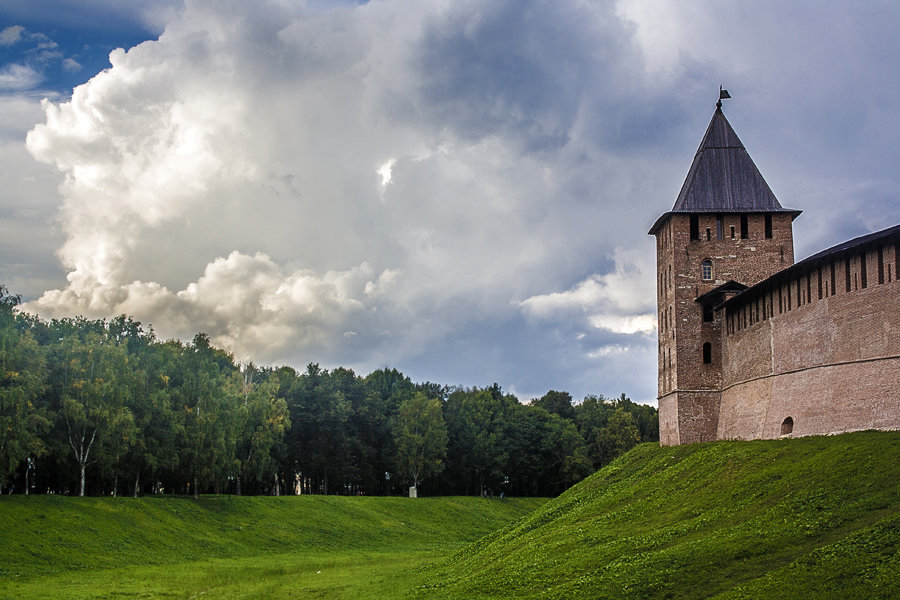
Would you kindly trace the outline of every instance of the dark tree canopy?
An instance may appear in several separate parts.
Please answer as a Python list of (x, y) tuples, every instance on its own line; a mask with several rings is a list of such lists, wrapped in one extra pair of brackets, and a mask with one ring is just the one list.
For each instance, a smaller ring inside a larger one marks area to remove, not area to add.
[(425, 494), (556, 495), (639, 442), (659, 440), (657, 409), (631, 402), (624, 394), (614, 400), (592, 395), (576, 405), (567, 392), (552, 390), (525, 405), (495, 383), (485, 388), (458, 388), (431, 382), (415, 383), (395, 368), (381, 368), (363, 377), (341, 366), (330, 370), (312, 362), (301, 372), (286, 366), (271, 368), (237, 364), (230, 354), (214, 346), (207, 335), (199, 332), (189, 343), (157, 339), (154, 332), (128, 316), (94, 320), (78, 317), (45, 321), (18, 310), (21, 299), (0, 285), (0, 492), (103, 495), (232, 493), (239, 494), (400, 494), (411, 484)]

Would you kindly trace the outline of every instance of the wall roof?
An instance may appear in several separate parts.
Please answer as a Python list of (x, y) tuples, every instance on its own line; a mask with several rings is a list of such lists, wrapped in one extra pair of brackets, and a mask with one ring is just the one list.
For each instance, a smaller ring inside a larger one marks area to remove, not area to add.
[(739, 303), (749, 298), (755, 298), (760, 292), (784, 281), (795, 277), (804, 272), (817, 268), (820, 264), (841, 258), (848, 254), (856, 253), (889, 241), (895, 244), (900, 244), (900, 224), (880, 231), (855, 238), (812, 255), (777, 273), (727, 300), (720, 305), (716, 309)]

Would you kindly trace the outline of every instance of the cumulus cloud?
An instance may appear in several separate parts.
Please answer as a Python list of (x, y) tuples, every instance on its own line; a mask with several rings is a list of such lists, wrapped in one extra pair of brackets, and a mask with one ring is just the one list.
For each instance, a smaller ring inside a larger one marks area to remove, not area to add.
[[(342, 292), (341, 309), (325, 320), (339, 329), (350, 316), (364, 320), (353, 331), (382, 330), (381, 317), (363, 317), (376, 297), (389, 297), (391, 314), (420, 345), (430, 336), (415, 323), (429, 322), (429, 331), (451, 329), (472, 317), (502, 311), (510, 300), (542, 284), (533, 276), (546, 270), (569, 235), (551, 216), (550, 199), (569, 184), (563, 175), (592, 142), (582, 135), (590, 102), (581, 77), (593, 66), (618, 78), (630, 45), (614, 17), (596, 8), (559, 12), (549, 5), (459, 3), (419, 8), (382, 4), (330, 10), (272, 4), (263, 12), (238, 3), (193, 3), (156, 41), (110, 55), (112, 67), (76, 90), (68, 103), (45, 102), (47, 120), (28, 135), (28, 148), (38, 160), (54, 164), (66, 175), (61, 216), (68, 239), (58, 253), (69, 272), (67, 289), (49, 292), (32, 306), (47, 314), (78, 312), (99, 315), (130, 309), (163, 331), (184, 333), (167, 320), (171, 314), (189, 314), (195, 327), (205, 328), (240, 354), (257, 351), (270, 355), (283, 345), (266, 343), (255, 329), (274, 322), (282, 332), (299, 317), (289, 290), (298, 271), (326, 281), (335, 273), (354, 273), (364, 265), (372, 277)], [(555, 67), (567, 50), (554, 41), (564, 28), (586, 45), (600, 34), (611, 55), (597, 62), (576, 54), (567, 70)], [(245, 289), (249, 282), (267, 281), (267, 300), (243, 305), (243, 325), (234, 324), (232, 289)], [(323, 335), (298, 325), (298, 347)], [(167, 302), (204, 308), (200, 311), (168, 310)], [(446, 312), (439, 319), (427, 316), (436, 307)], [(561, 20), (554, 28), (543, 27), (551, 17)]]
[(155, 282), (134, 281), (126, 284), (94, 284), (86, 294), (77, 286), (48, 292), (30, 306), (45, 315), (59, 317), (74, 313), (100, 317), (111, 314), (151, 315), (159, 319), (170, 334), (188, 339), (197, 331), (211, 331), (217, 343), (235, 351), (239, 360), (258, 360), (260, 355), (271, 358), (307, 351), (321, 351), (331, 355), (341, 343), (340, 330), (364, 319), (365, 313), (377, 310), (379, 296), (390, 289), (393, 274), (389, 271), (378, 274), (366, 263), (344, 271), (330, 271), (320, 275), (310, 271), (285, 272), (265, 253), (257, 253), (252, 256), (233, 251), (226, 257), (219, 257), (208, 264), (201, 277), (178, 292), (173, 292)]
[[(45, 117), (26, 137), (30, 154), (63, 174), (58, 222), (65, 239), (56, 252), (68, 279), (27, 306), (45, 316), (133, 314), (164, 336), (188, 337), (200, 329), (242, 358), (298, 364), (311, 360), (366, 369), (395, 365), (417, 378), (484, 386), (491, 379), (523, 394), (537, 395), (552, 387), (583, 393), (628, 393), (641, 401), (655, 397), (653, 242), (643, 233), (658, 214), (670, 207), (710, 114), (696, 108), (726, 73), (735, 73), (706, 43), (741, 20), (711, 3), (678, 12), (664, 3), (624, 0), (616, 4), (460, 0), (431, 2), (301, 3), (194, 0), (142, 18), (166, 23), (159, 38), (110, 55), (111, 67), (73, 91), (70, 100), (43, 102)], [(746, 79), (765, 66), (742, 37), (738, 73)], [(782, 30), (753, 13), (754, 31)], [(778, 37), (773, 51), (789, 55), (786, 37)], [(785, 162), (763, 153), (770, 165)]]
[(543, 319), (557, 319), (561, 316), (571, 319), (581, 319), (585, 325), (619, 334), (652, 333), (656, 331), (655, 296), (654, 290), (655, 266), (649, 253), (630, 250), (617, 249), (614, 256), (615, 270), (604, 274), (594, 274), (565, 291), (533, 296), (524, 300), (520, 304), (525, 313), (533, 317)]

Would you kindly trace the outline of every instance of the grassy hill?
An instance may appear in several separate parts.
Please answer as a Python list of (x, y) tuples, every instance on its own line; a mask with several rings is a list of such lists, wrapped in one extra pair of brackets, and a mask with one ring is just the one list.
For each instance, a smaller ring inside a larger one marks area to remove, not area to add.
[(0, 598), (411, 598), (896, 598), (900, 585), (900, 433), (864, 432), (839, 436), (759, 442), (718, 442), (671, 448), (644, 444), (554, 500), (487, 500), (476, 498), (225, 497), (116, 499), (33, 496), (0, 497)]
[(469, 546), (433, 572), (419, 590), (419, 597), (483, 598), (900, 598), (900, 433), (864, 432), (837, 436), (754, 442), (720, 442), (665, 448), (649, 444), (641, 446), (521, 520)]
[(78, 498), (55, 496), (0, 496), (0, 598), (49, 597), (190, 597), (179, 590), (203, 591), (207, 597), (278, 597), (279, 589), (291, 597), (289, 584), (273, 590), (270, 582), (296, 582), (298, 573), (317, 575), (313, 584), (329, 587), (328, 573), (335, 578), (360, 570), (358, 583), (367, 585), (379, 563), (415, 567), (424, 560), (446, 555), (542, 505), (543, 499), (513, 499), (501, 502), (472, 498), (390, 498), (315, 496), (289, 497), (202, 497), (198, 500), (183, 497), (111, 498)]

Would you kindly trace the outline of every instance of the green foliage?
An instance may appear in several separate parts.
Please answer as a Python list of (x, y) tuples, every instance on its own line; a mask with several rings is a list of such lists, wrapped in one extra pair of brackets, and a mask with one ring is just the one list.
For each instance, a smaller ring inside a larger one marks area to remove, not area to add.
[(118, 459), (133, 442), (136, 432), (133, 416), (129, 407), (132, 385), (128, 357), (124, 347), (94, 332), (87, 332), (83, 338), (76, 336), (65, 337), (55, 350), (57, 371), (54, 378), (58, 395), (57, 413), (62, 417), (65, 438), (80, 472), (79, 495), (84, 496), (85, 492), (87, 466), (98, 462), (102, 468), (113, 468)]
[(631, 403), (624, 395), (613, 402), (593, 396), (576, 406), (567, 392), (552, 391), (526, 405), (494, 384), (486, 388), (453, 388), (429, 382), (416, 384), (396, 369), (380, 369), (363, 378), (347, 368), (325, 369), (311, 362), (303, 373), (288, 367), (259, 368), (252, 364), (238, 365), (230, 354), (213, 346), (208, 335), (199, 332), (190, 343), (157, 340), (155, 334), (125, 314), (111, 319), (64, 318), (47, 322), (18, 311), (19, 299), (0, 285), (0, 490), (83, 495), (199, 494), (225, 492), (257, 494), (304, 493), (356, 495), (398, 494), (410, 483), (425, 485), (420, 495), (556, 495), (629, 448), (656, 435), (656, 409)]
[(20, 332), (17, 326), (14, 310), (19, 303), (19, 296), (9, 296), (5, 287), (0, 286), (0, 494), (6, 487), (7, 483), (22, 463), (45, 453), (46, 445), (40, 436), (48, 429), (50, 423), (45, 411), (40, 407), (40, 398), (46, 386), (45, 356), (31, 332), (27, 330)]
[(507, 434), (508, 425), (507, 412), (518, 403), (514, 398), (500, 394), (499, 388), (489, 389), (457, 390), (450, 394), (445, 411), (445, 417), (449, 436), (448, 457), (448, 472), (458, 479), (466, 482), (466, 494), (472, 489), (478, 494), (498, 490), (505, 477), (504, 468), (508, 463), (510, 438)]
[(575, 409), (573, 405), (573, 399), (569, 393), (551, 390), (539, 399), (532, 400), (531, 405), (542, 408), (565, 419), (574, 419), (575, 415)]
[(601, 468), (639, 443), (659, 440), (658, 427), (658, 414), (655, 408), (634, 403), (623, 394), (619, 399), (609, 401), (601, 396), (589, 396), (580, 404), (575, 407), (574, 419), (586, 444), (586, 451), (595, 468)]
[(900, 585), (900, 432), (864, 432), (837, 436), (758, 442), (718, 442), (677, 447), (643, 444), (520, 521), (464, 549), (432, 574), (433, 580), (421, 588), (423, 598), (539, 598), (800, 598), (892, 598)]
[(243, 397), (236, 414), (239, 429), (238, 444), (238, 457), (241, 463), (238, 482), (245, 481), (252, 483), (261, 484), (269, 478), (274, 478), (277, 471), (275, 456), (278, 452), (277, 447), (282, 445), (285, 434), (291, 424), (285, 399), (275, 397), (277, 393), (277, 384), (275, 380), (257, 381), (260, 373), (254, 365), (250, 364), (245, 367), (242, 377), (241, 393)]
[(447, 430), (444, 422), (440, 399), (430, 398), (422, 392), (416, 392), (401, 402), (398, 413), (393, 425), (395, 443), (397, 448), (397, 468), (402, 477), (417, 487), (421, 481), (442, 471), (444, 467), (443, 459), (447, 449)]

